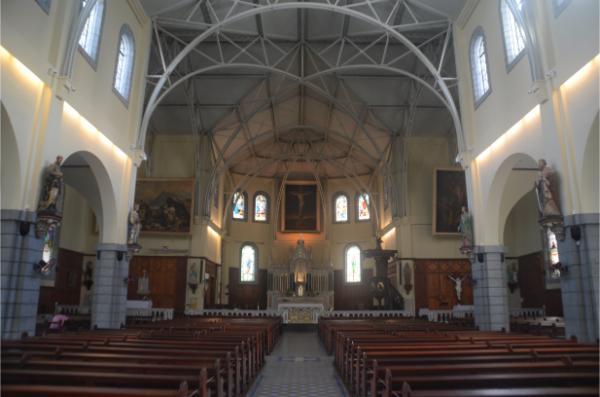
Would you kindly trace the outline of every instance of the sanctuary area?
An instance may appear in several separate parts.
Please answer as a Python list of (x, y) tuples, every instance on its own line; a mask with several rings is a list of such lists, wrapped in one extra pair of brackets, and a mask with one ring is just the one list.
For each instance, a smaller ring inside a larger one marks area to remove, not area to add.
[(597, 396), (599, 392), (599, 212), (600, 4), (597, 0), (1, 0), (0, 48), (1, 192), (1, 396), (250, 396)]

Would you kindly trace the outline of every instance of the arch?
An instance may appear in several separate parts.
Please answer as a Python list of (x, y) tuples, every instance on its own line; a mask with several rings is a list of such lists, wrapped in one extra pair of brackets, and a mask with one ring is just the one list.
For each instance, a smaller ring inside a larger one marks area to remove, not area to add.
[(62, 168), (63, 170), (65, 184), (69, 185), (76, 190), (85, 198), (97, 217), (100, 233), (100, 242), (106, 241), (110, 231), (115, 230), (118, 224), (117, 215), (117, 203), (112, 183), (108, 171), (100, 159), (92, 153), (87, 151), (76, 151), (65, 156)]
[(485, 207), (487, 214), (485, 225), (486, 240), (498, 243), (502, 242), (507, 218), (511, 210), (519, 200), (534, 188), (534, 183), (538, 176), (537, 165), (537, 161), (527, 154), (523, 153), (514, 153), (505, 159), (498, 168), (492, 180), (488, 194), (488, 203)]
[(254, 283), (258, 280), (256, 276), (258, 268), (258, 248), (255, 243), (249, 242), (243, 242), (240, 248), (240, 283)]
[(360, 283), (362, 280), (361, 274), (362, 272), (362, 263), (361, 256), (362, 252), (359, 245), (355, 243), (350, 243), (352, 244), (347, 245), (344, 252), (344, 265), (345, 283)]
[(341, 192), (336, 192), (333, 196), (333, 223), (350, 223), (350, 203), (349, 196), (345, 192), (339, 191)]
[(254, 194), (253, 201), (253, 207), (252, 218), (253, 222), (264, 223), (268, 223), (270, 220), (270, 211), (271, 203), (269, 194), (263, 191), (258, 191)]
[[(354, 18), (378, 28), (401, 43), (422, 62), (435, 81), (446, 101), (446, 105), (451, 115), (456, 131), (459, 151), (465, 151), (465, 146), (461, 123), (457, 108), (447, 85), (437, 68), (416, 45), (411, 42), (406, 36), (394, 27), (376, 15), (372, 16), (359, 11), (356, 7), (339, 5), (331, 2), (320, 3), (314, 2), (278, 2), (263, 4), (257, 3), (253, 6), (237, 13), (233, 12), (237, 5), (237, 0), (232, 5), (223, 19), (211, 25), (187, 44), (185, 48), (176, 56), (166, 68), (164, 73), (160, 78), (150, 96), (143, 116), (138, 139), (138, 147), (143, 149), (146, 134), (151, 116), (157, 104), (157, 100), (170, 76), (185, 57), (192, 52), (197, 45), (216, 32), (230, 24), (238, 22), (244, 19), (280, 10), (303, 9), (328, 11)], [(370, 3), (371, 10), (376, 14)], [(447, 24), (451, 22), (446, 20)]]
[(599, 112), (596, 115), (589, 132), (586, 141), (580, 175), (581, 175), (581, 204), (583, 213), (599, 213), (599, 180), (598, 176), (599, 164), (599, 127)]
[(1, 199), (2, 209), (21, 209), (20, 197), (22, 186), (21, 164), (15, 131), (12, 123), (4, 104), (0, 102), (1, 142)]

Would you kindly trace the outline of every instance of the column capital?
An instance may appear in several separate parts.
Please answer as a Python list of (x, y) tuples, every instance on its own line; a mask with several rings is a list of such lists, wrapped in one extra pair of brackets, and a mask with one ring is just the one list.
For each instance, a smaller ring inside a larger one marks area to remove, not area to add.
[(128, 251), (128, 247), (126, 244), (110, 243), (99, 243), (96, 248), (97, 251), (110, 251), (119, 252)]
[(596, 224), (596, 225), (600, 223), (600, 213), (582, 213), (580, 214), (573, 214), (564, 216), (564, 222), (565, 226), (581, 225), (592, 224)]

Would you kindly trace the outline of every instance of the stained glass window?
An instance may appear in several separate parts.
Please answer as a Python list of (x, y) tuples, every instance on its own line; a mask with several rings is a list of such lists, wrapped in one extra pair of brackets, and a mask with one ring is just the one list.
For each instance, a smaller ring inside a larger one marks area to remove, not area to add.
[(257, 253), (256, 249), (251, 245), (247, 244), (242, 247), (241, 254), (241, 261), (240, 268), (241, 282), (255, 282), (256, 267)]
[(347, 249), (346, 254), (346, 282), (350, 283), (355, 282), (361, 282), (361, 264), (360, 249), (357, 245), (353, 245)]
[[(86, 21), (78, 42), (79, 46), (92, 63), (96, 63), (100, 39), (104, 7), (104, 0), (98, 0), (91, 11)], [(81, 8), (83, 10), (88, 0), (83, 0)]]
[(254, 201), (254, 221), (261, 222), (267, 222), (268, 200), (266, 194), (262, 193), (256, 193)]
[(42, 254), (42, 260), (47, 263), (49, 263), (55, 259), (56, 255), (55, 238), (56, 228), (53, 226), (49, 226), (47, 231), (44, 237), (44, 242)]
[(336, 197), (335, 202), (335, 222), (348, 222), (348, 198), (345, 194), (341, 194)]
[(548, 255), (551, 268), (552, 267), (550, 271), (553, 278), (560, 278), (560, 271), (555, 267), (560, 261), (557, 241), (555, 233), (553, 233), (551, 229), (547, 229), (547, 239)]
[(369, 208), (370, 200), (369, 195), (365, 193), (358, 195), (357, 206), (358, 220), (369, 220), (370, 218), (370, 206)]
[(232, 211), (233, 219), (242, 220), (246, 219), (246, 196), (245, 192), (235, 192), (233, 196), (233, 206)]

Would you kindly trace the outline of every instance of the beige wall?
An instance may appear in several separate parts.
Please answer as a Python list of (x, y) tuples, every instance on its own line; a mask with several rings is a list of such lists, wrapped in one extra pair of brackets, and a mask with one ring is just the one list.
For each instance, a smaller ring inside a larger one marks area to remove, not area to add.
[[(100, 241), (107, 243), (125, 243), (126, 222), (135, 174), (134, 163), (136, 153), (132, 150), (136, 137), (144, 90), (145, 71), (149, 49), (151, 25), (136, 0), (107, 2), (96, 70), (92, 68), (79, 53), (75, 54), (72, 77), (68, 78), (58, 76), (67, 42), (68, 31), (74, 20), (72, 2), (53, 1), (49, 15), (45, 14), (34, 1), (11, 1), (3, 3), (2, 24), (2, 104), (14, 132), (16, 142), (11, 149), (15, 150), (21, 166), (15, 174), (17, 190), (3, 195), (3, 208), (20, 209), (36, 209), (42, 170), (60, 154), (67, 158), (77, 152), (90, 167), (101, 195), (102, 209), (99, 222), (102, 226)], [(129, 105), (125, 106), (112, 90), (119, 31), (124, 22), (128, 24), (133, 32), (136, 45), (135, 62)]]
[(504, 243), (507, 249), (506, 256), (517, 257), (541, 251), (542, 249), (542, 237), (540, 228), (538, 222), (538, 214), (536, 198), (533, 190), (521, 198), (512, 209), (507, 218), (506, 225), (504, 229)]
[[(467, 148), (463, 155), (471, 188), (470, 203), (474, 216), (477, 245), (502, 245), (504, 224), (511, 208), (531, 186), (532, 178), (523, 178), (519, 186), (509, 185), (510, 170), (523, 161), (530, 164), (543, 157), (558, 173), (561, 181), (560, 196), (563, 214), (598, 212), (598, 203), (588, 199), (590, 181), (598, 180), (598, 170), (593, 171), (595, 178), (586, 177), (586, 169), (593, 168), (583, 160), (595, 157), (585, 154), (598, 113), (599, 103), (599, 66), (598, 1), (584, 0), (570, 2), (559, 16), (555, 17), (551, 1), (534, 0), (528, 3), (534, 17), (532, 22), (538, 34), (543, 81), (532, 82), (528, 56), (523, 56), (511, 70), (507, 70), (501, 33), (498, 1), (468, 1), (454, 28), (454, 39), (459, 80), (465, 83), (459, 85), (461, 112)], [(468, 50), (471, 38), (476, 28), (481, 28), (485, 34), (490, 75), (491, 94), (475, 109), (473, 100), (472, 83)], [(597, 158), (598, 148), (592, 150)]]

